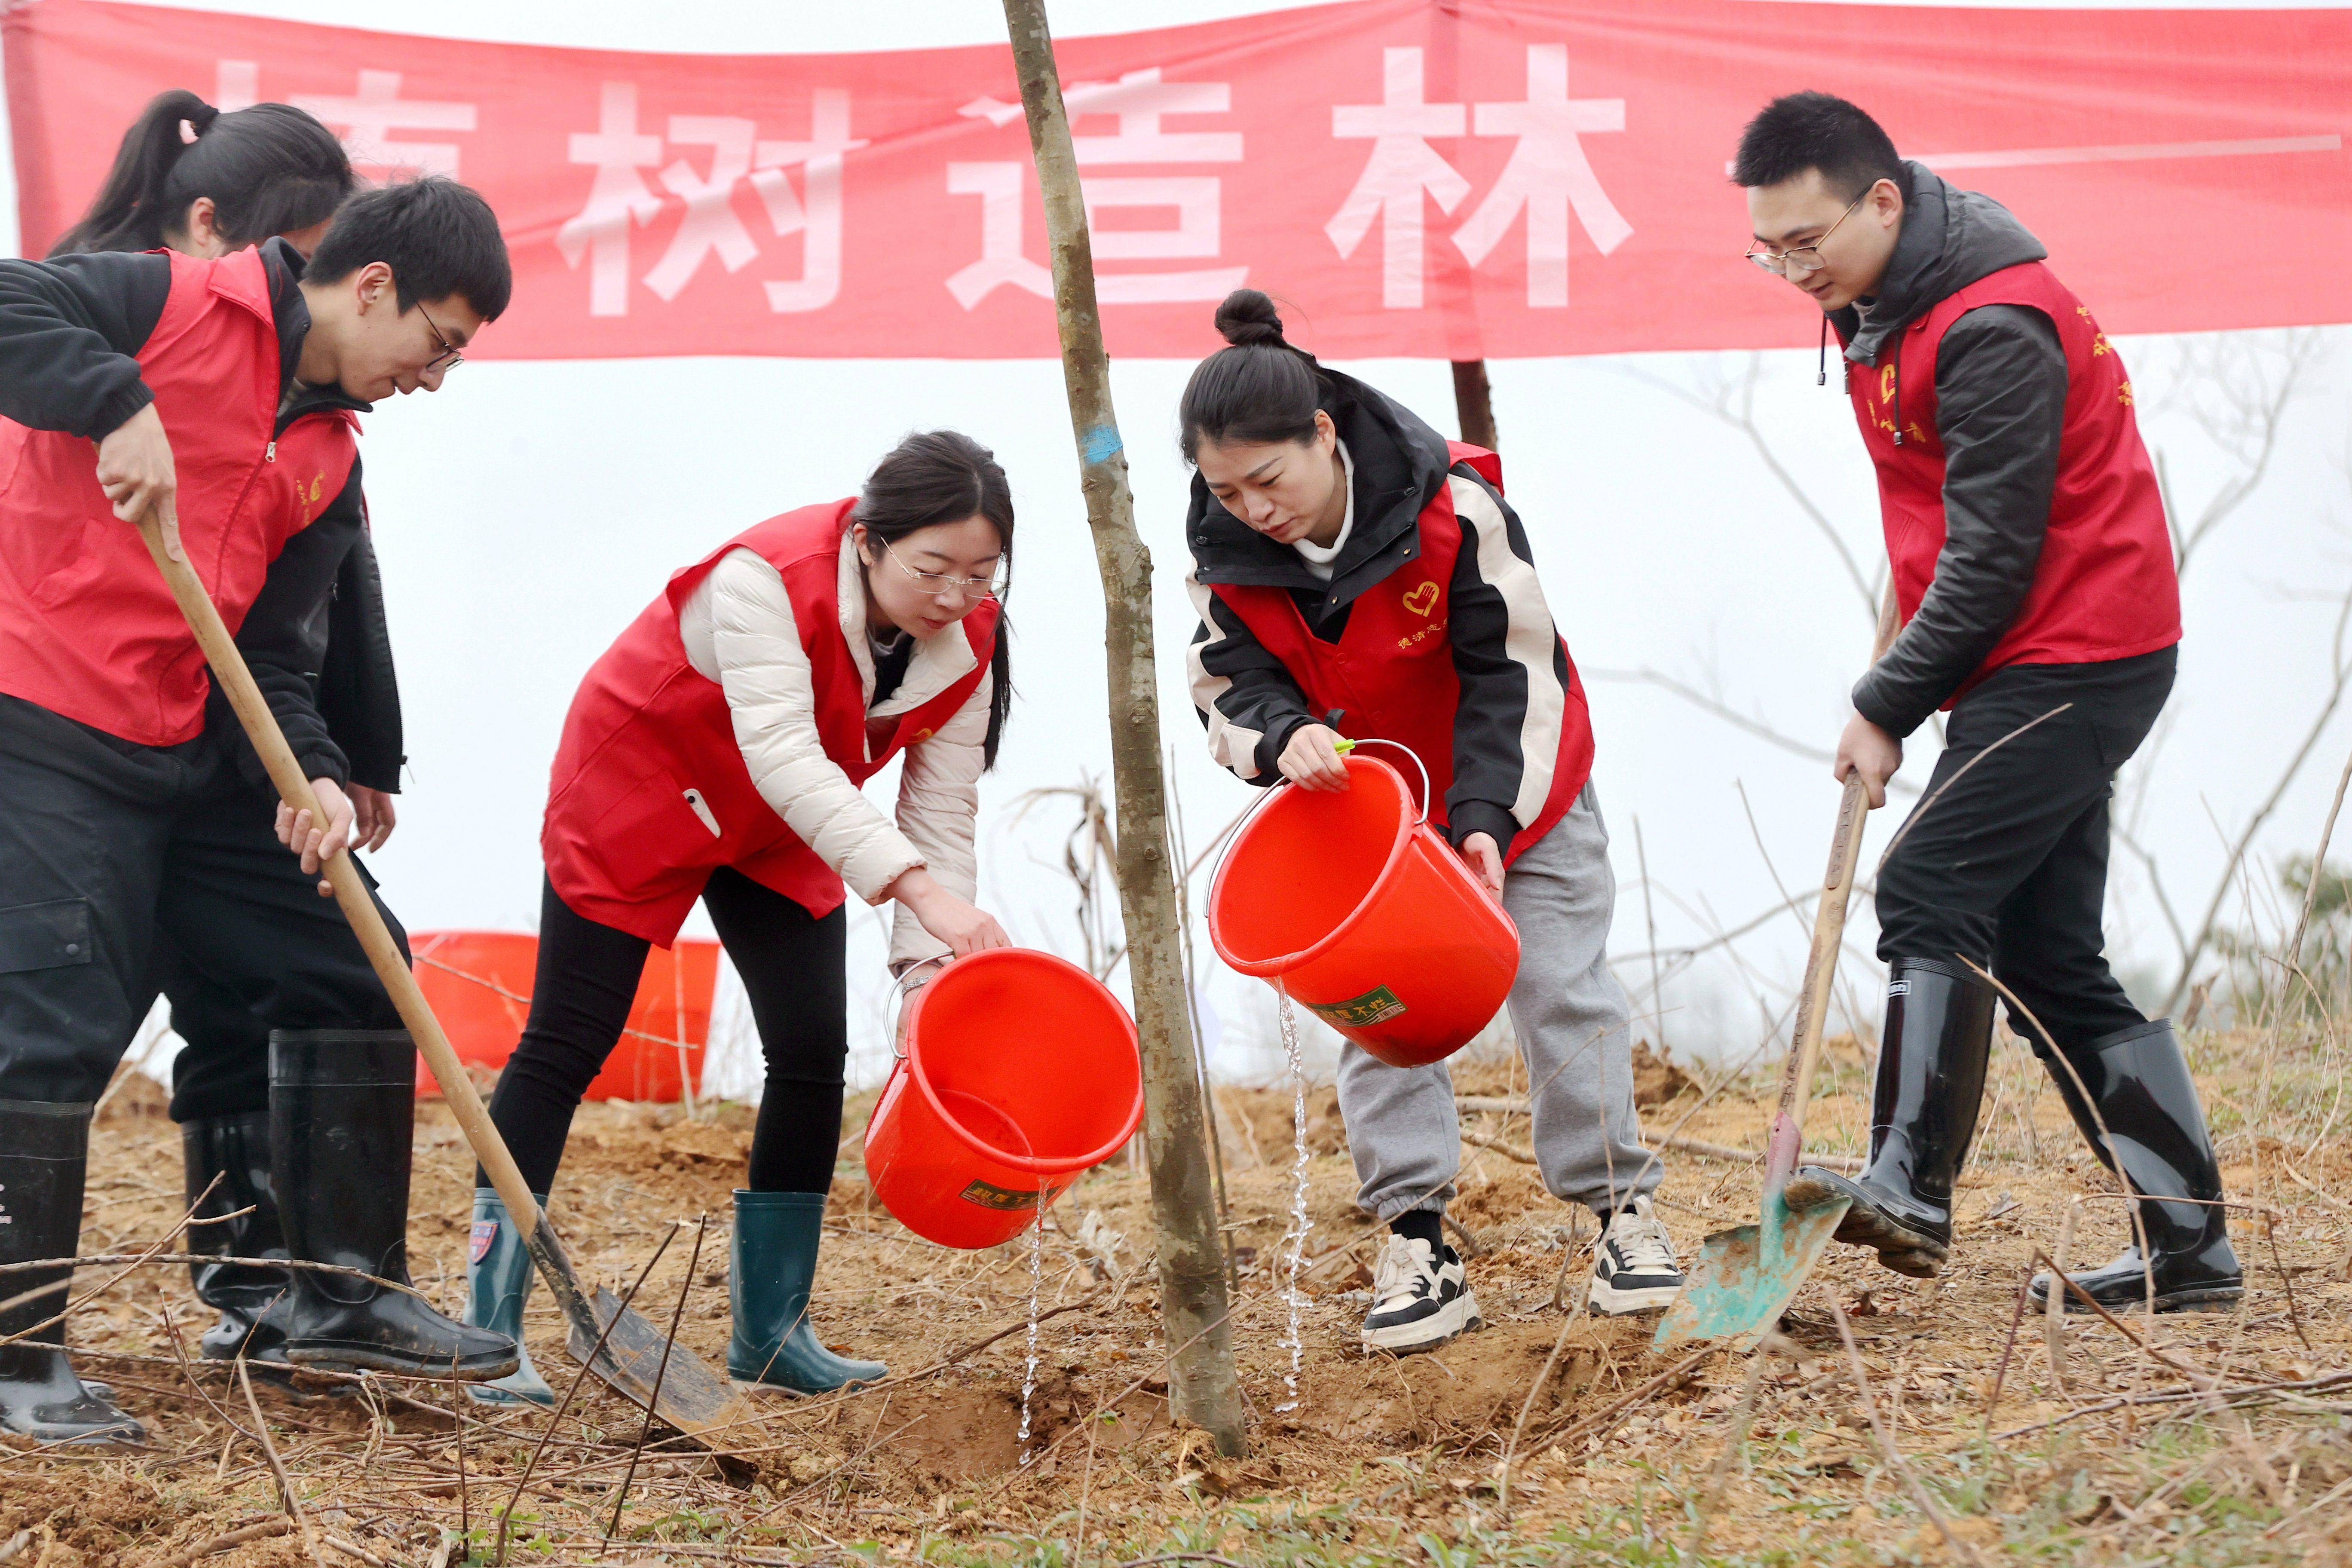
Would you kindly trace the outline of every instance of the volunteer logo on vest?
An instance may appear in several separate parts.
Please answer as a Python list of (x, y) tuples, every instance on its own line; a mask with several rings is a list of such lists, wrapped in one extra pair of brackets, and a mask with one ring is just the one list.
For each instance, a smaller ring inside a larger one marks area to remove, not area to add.
[(1415, 615), (1426, 616), (1433, 612), (1440, 594), (1439, 585), (1433, 581), (1425, 581), (1417, 587), (1404, 594), (1402, 600), (1405, 607)]

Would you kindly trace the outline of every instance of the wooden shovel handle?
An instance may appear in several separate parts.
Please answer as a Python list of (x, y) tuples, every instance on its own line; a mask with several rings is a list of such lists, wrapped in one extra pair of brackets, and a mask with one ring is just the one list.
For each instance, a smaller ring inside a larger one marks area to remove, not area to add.
[[(1793, 1037), (1768, 1145), (1765, 1181), (1768, 1189), (1776, 1188), (1794, 1171), (1800, 1152), (1802, 1118), (1815, 1071), (1869, 805), (1866, 784), (1857, 771), (1846, 779), (1815, 920)], [(1895, 594), (1891, 582), (1882, 601), (1872, 662), (1885, 655), (1899, 628)]]
[[(527, 1245), (544, 1228), (538, 1205), (437, 1021), (349, 852), (339, 852), (323, 866), (337, 901), (444, 1093), (446, 1100)], [(162, 522), (152, 512), (139, 531), (220, 685), (283, 800), (296, 811), (310, 811), (314, 823), (325, 820), (318, 799), (205, 586), (189, 562), (171, 559), (163, 546)]]

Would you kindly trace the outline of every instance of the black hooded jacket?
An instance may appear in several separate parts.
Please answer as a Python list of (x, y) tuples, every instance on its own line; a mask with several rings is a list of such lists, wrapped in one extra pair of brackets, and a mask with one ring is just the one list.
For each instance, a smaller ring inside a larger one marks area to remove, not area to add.
[[(2069, 373), (2055, 327), (2042, 312), (2022, 305), (1993, 304), (1968, 311), (1943, 334), (1936, 364), (1937, 432), (1947, 456), (1943, 493), (1947, 535), (1923, 602), (1889, 650), (1855, 685), (1852, 700), (1857, 711), (1897, 737), (1907, 735), (1953, 696), (2003, 637), (2032, 587), (2041, 553), (2058, 465)], [(1906, 207), (1893, 258), (1875, 295), (1831, 317), (1850, 363), (1875, 367), (1883, 352), (1892, 357), (1900, 331), (1951, 294), (1995, 271), (2047, 258), (2045, 249), (2003, 206), (1986, 196), (1950, 185), (1920, 163), (1909, 163)]]
[[(1221, 759), (1245, 781), (1265, 785), (1279, 780), (1279, 753), (1300, 725), (1321, 721), (1278, 658), (1258, 642), (1241, 617), (1210, 590), (1216, 584), (1276, 587), (1290, 593), (1315, 637), (1337, 644), (1357, 599), (1421, 554), (1419, 515), (1448, 480), (1474, 483), (1493, 507), (1457, 508), (1464, 536), (1450, 584), (1450, 642), (1460, 689), (1446, 823), (1455, 844), (1484, 831), (1507, 848), (1521, 826), (1512, 813), (1534, 751), (1548, 764), (1560, 737), (1528, 734), (1530, 682), (1549, 680), (1565, 691), (1570, 678), (1559, 635), (1533, 580), (1531, 550), (1517, 513), (1481, 478), (1453, 463), (1444, 437), (1403, 406), (1352, 377), (1322, 368), (1323, 402), (1352, 463), (1354, 521), (1327, 584), (1313, 575), (1296, 549), (1258, 533), (1220, 504), (1195, 473), (1184, 531), (1194, 565), (1186, 584), (1201, 620), (1186, 660), (1194, 700)], [(1487, 580), (1480, 563), (1480, 514), (1528, 571), (1507, 587)], [(1509, 652), (1515, 630), (1520, 646), (1552, 649), (1549, 660), (1533, 666)], [(1257, 737), (1245, 754), (1233, 754), (1216, 737), (1227, 731)]]
[[(237, 642), (307, 775), (394, 791), (403, 758), (400, 712), (381, 587), (367, 529), (358, 460), (344, 488), (312, 522), (286, 543), (239, 629)], [(160, 252), (72, 254), (47, 261), (0, 260), (0, 414), (24, 424), (100, 440), (152, 401), (134, 360), (159, 321), (170, 289), (171, 259)], [(291, 388), (310, 316), (299, 291), (302, 257), (281, 239), (264, 245), (281, 356), (281, 384)], [(258, 785), (268, 778), (215, 684), (207, 724), (230, 738), (245, 776)], [(320, 407), (367, 408), (336, 391), (300, 388), (280, 407), (278, 428)]]

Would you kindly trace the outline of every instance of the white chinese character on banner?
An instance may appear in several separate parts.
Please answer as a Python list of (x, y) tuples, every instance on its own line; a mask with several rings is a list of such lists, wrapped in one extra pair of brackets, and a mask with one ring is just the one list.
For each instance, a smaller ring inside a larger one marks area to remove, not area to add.
[(379, 180), (409, 170), (457, 177), (460, 169), (458, 146), (448, 142), (410, 142), (393, 139), (394, 130), (453, 131), (472, 132), (477, 126), (477, 109), (473, 103), (402, 99), (403, 72), (360, 70), (356, 93), (349, 97), (296, 94), (287, 100), (332, 127), (343, 127), (342, 137), (358, 174)]
[[(1219, 82), (1166, 82), (1159, 67), (1126, 73), (1116, 82), (1074, 82), (1064, 94), (1073, 125), (1088, 116), (1116, 117), (1116, 134), (1073, 134), (1075, 159), (1081, 165), (1240, 163), (1244, 153), (1240, 132), (1167, 130), (1164, 116), (1229, 113), (1231, 84)], [(1222, 180), (1215, 174), (1087, 177), (1081, 184), (1097, 260), (1212, 259), (1222, 253)], [(949, 193), (982, 196), (982, 257), (951, 275), (946, 284), (963, 309), (971, 310), (998, 287), (1015, 287), (1045, 298), (1052, 293), (1050, 273), (1024, 254), (1024, 161), (951, 163), (947, 169)], [(1246, 279), (1246, 267), (1097, 273), (1097, 298), (1106, 304), (1219, 300)], [(1100, 215), (1118, 209), (1160, 209), (1175, 214), (1174, 227), (1104, 229)], [(1022, 108), (983, 97), (959, 110), (1003, 127), (1021, 118)]]
[[(681, 156), (661, 168), (657, 181), (686, 207), (677, 230), (643, 282), (660, 299), (672, 301), (689, 285), (708, 258), (732, 274), (760, 256), (760, 245), (734, 204), (739, 188), (748, 184), (759, 196), (776, 237), (803, 237), (802, 276), (763, 283), (771, 310), (782, 313), (821, 310), (837, 297), (842, 280), (844, 156), (868, 143), (849, 138), (849, 95), (840, 89), (818, 89), (814, 93), (807, 140), (759, 140), (754, 120), (730, 116), (676, 115), (667, 121), (667, 142), (710, 151), (707, 174)], [(570, 140), (570, 161), (597, 169), (585, 207), (557, 232), (558, 246), (572, 267), (584, 252), (592, 257), (591, 314), (604, 316), (627, 314), (631, 225), (647, 224), (665, 204), (636, 171), (661, 164), (665, 138), (638, 132), (635, 85), (605, 83), (597, 132), (574, 133)], [(794, 190), (788, 171), (800, 167), (806, 195)]]
[[(355, 93), (351, 97), (298, 94), (285, 100), (341, 132), (341, 138), (357, 171), (367, 178), (383, 179), (411, 172), (458, 175), (461, 150), (453, 142), (408, 142), (393, 139), (394, 130), (471, 132), (477, 128), (477, 106), (473, 103), (401, 99), (404, 73), (361, 69)], [(247, 108), (260, 100), (258, 63), (251, 60), (217, 59), (214, 103), (223, 113)]]
[(1333, 135), (1339, 139), (1372, 139), (1371, 153), (1356, 184), (1325, 228), (1342, 259), (1351, 257), (1379, 216), (1383, 254), (1382, 302), (1389, 309), (1417, 309), (1422, 305), (1424, 271), (1424, 193), (1449, 216), (1471, 190), (1468, 181), (1428, 144), (1431, 137), (1458, 138), (1465, 132), (1464, 104), (1423, 101), (1423, 51), (1418, 47), (1390, 47), (1383, 50), (1383, 103), (1377, 105), (1339, 105), (1333, 108)]
[(593, 317), (625, 315), (630, 269), (630, 226), (643, 226), (660, 212), (661, 201), (637, 171), (656, 166), (662, 157), (662, 138), (637, 130), (637, 90), (635, 83), (607, 82), (602, 84), (599, 130), (570, 134), (567, 153), (572, 163), (594, 166), (595, 174), (584, 208), (558, 229), (556, 242), (568, 265), (576, 268), (583, 253), (590, 258), (590, 310)]
[(750, 118), (709, 116), (671, 116), (667, 126), (670, 142), (711, 148), (709, 177), (698, 176), (686, 159), (677, 159), (660, 172), (661, 184), (686, 203), (685, 214), (661, 259), (644, 276), (645, 284), (665, 301), (672, 300), (688, 285), (706, 256), (715, 256), (726, 272), (733, 273), (758, 255), (758, 247), (731, 205), (736, 186), (750, 175), (756, 125)]
[(1570, 99), (1568, 95), (1569, 60), (1564, 44), (1527, 47), (1527, 100), (1523, 102), (1478, 102), (1475, 128), (1479, 137), (1517, 137), (1517, 143), (1497, 182), (1454, 236), (1454, 242), (1474, 267), (1486, 260), (1524, 209), (1527, 220), (1528, 303), (1533, 307), (1565, 307), (1569, 300), (1570, 211), (1571, 207), (1601, 254), (1611, 253), (1634, 232), (1602, 188), (1578, 140), (1579, 133), (1622, 132), (1625, 124), (1623, 99)]
[[(842, 280), (843, 229), (843, 169), (845, 153), (870, 144), (849, 137), (850, 102), (846, 90), (821, 88), (813, 93), (810, 136), (806, 141), (762, 140), (755, 147), (751, 184), (761, 197), (776, 237), (803, 236), (803, 276), (796, 280), (767, 280), (763, 286), (772, 310), (782, 314), (822, 310), (837, 297)], [(795, 195), (786, 171), (796, 165), (802, 169), (805, 195)]]
[(947, 167), (947, 189), (950, 195), (975, 195), (982, 197), (982, 257), (950, 275), (945, 284), (961, 307), (970, 311), (998, 287), (1012, 286), (1042, 297), (1051, 297), (1052, 286), (1048, 269), (1024, 255), (1023, 163), (1004, 162), (950, 162)]

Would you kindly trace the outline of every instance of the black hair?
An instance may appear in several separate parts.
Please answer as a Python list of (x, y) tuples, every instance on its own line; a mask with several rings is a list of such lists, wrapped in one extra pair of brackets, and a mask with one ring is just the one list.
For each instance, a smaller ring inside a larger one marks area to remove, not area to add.
[(1216, 310), (1214, 325), (1229, 345), (1203, 360), (1190, 376), (1180, 403), (1181, 447), (1187, 463), (1194, 462), (1202, 437), (1213, 443), (1311, 443), (1317, 433), (1316, 415), (1326, 395), (1324, 380), (1315, 357), (1287, 343), (1275, 303), (1262, 291), (1242, 288), (1232, 292)]
[(1775, 185), (1815, 168), (1835, 193), (1852, 202), (1884, 178), (1908, 194), (1904, 164), (1889, 135), (1871, 116), (1849, 100), (1818, 91), (1803, 91), (1775, 99), (1749, 121), (1742, 132), (1730, 178), (1743, 188)]
[(307, 111), (283, 103), (262, 103), (224, 113), (186, 89), (173, 89), (154, 97), (126, 132), (105, 180), (84, 216), (55, 242), (48, 254), (157, 249), (166, 245), (166, 233), (184, 226), (190, 204), (202, 197), (214, 202), (215, 227), (232, 246), (254, 245), (273, 236), (310, 227), (331, 216), (357, 184), (347, 153), (331, 131)]
[[(922, 529), (982, 515), (998, 531), (1005, 571), (1009, 574), (1013, 551), (1014, 514), (1008, 479), (991, 450), (956, 430), (911, 433), (879, 461), (866, 480), (849, 520), (865, 527), (875, 546), (866, 553), (869, 565), (882, 560), (881, 543), (894, 543)], [(993, 769), (1013, 690), (1009, 670), (1009, 622), (1000, 610), (991, 663), (992, 683), (989, 721), (983, 749), (983, 766)]]
[(399, 309), (404, 314), (417, 302), (460, 295), (485, 321), (499, 318), (511, 300), (512, 276), (507, 247), (491, 207), (476, 191), (446, 177), (427, 176), (359, 192), (341, 205), (310, 260), (305, 280), (332, 283), (372, 263), (383, 262), (392, 269)]

